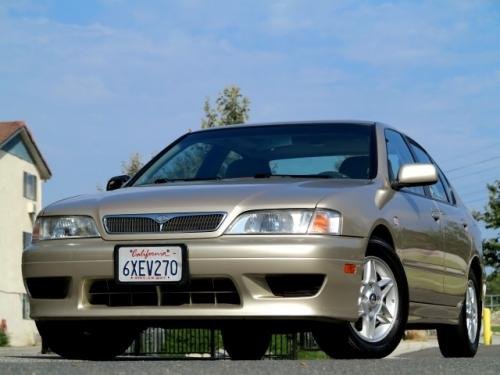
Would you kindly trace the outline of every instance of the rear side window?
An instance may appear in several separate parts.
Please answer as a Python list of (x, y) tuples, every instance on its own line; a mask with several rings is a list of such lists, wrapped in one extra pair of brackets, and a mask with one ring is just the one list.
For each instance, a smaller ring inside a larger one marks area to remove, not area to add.
[[(438, 181), (434, 184), (428, 186), (429, 192), (432, 198), (441, 201), (450, 203), (448, 196), (447, 190), (444, 184), (442, 174), (437, 166), (436, 167), (438, 170)], [(410, 141), (410, 146), (415, 155), (418, 163), (430, 164), (434, 164), (429, 156), (422, 148), (412, 141)]]
[[(405, 164), (414, 164), (415, 161), (407, 144), (400, 133), (387, 129), (385, 133), (387, 149), (387, 153), (389, 176), (391, 181), (396, 181), (400, 167)], [(422, 195), (425, 195), (423, 187), (411, 187), (402, 189), (402, 191), (406, 191)]]
[(455, 195), (451, 186), (447, 178), (442, 172), (438, 167), (438, 169), (440, 176), (441, 179), (447, 190), (448, 195), (449, 199), (454, 206), (457, 202)]

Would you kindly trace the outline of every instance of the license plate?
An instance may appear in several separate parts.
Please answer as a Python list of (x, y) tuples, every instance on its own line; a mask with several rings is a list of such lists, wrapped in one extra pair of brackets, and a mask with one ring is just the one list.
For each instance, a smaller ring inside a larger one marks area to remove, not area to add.
[(118, 282), (148, 283), (167, 282), (182, 282), (184, 275), (184, 259), (185, 249), (181, 246), (120, 246), (115, 249), (115, 266), (116, 278)]

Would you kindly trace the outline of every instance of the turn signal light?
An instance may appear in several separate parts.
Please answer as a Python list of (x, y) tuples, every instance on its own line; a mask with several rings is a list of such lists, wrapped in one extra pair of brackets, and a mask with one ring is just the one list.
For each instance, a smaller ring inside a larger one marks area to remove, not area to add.
[(356, 265), (354, 264), (344, 264), (344, 273), (349, 274), (355, 274), (356, 272)]
[(308, 233), (315, 234), (321, 234), (340, 235), (340, 228), (341, 218), (340, 213), (330, 210), (321, 209), (317, 209), (314, 214), (309, 227)]

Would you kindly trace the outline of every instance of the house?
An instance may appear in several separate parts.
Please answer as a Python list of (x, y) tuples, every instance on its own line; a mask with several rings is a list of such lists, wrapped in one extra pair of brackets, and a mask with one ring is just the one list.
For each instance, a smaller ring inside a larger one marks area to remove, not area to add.
[(0, 321), (6, 322), (6, 330), (12, 346), (33, 345), (38, 336), (34, 322), (29, 319), (29, 305), (27, 301), (21, 273), (21, 259), (23, 249), (30, 244), (32, 227), (37, 214), (41, 210), (42, 194), (42, 181), (47, 181), (51, 176), (51, 172), (25, 123), (20, 121), (13, 122), (0, 122)]

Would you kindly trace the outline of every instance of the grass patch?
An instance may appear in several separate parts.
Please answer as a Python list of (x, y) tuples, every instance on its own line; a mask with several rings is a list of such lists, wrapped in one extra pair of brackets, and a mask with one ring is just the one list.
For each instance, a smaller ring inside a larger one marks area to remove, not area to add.
[(492, 331), (498, 333), (500, 333), (500, 326), (492, 326)]
[(300, 360), (322, 360), (331, 358), (327, 355), (327, 354), (322, 351), (298, 351), (298, 354), (297, 359)]

